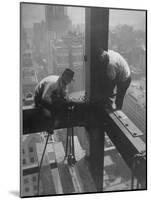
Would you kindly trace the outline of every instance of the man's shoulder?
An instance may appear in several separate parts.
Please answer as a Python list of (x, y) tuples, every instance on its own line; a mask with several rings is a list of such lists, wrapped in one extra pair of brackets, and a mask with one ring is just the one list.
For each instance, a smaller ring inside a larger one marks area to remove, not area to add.
[(56, 82), (59, 78), (59, 76), (57, 75), (50, 75), (46, 77), (41, 81), (46, 82)]
[(113, 75), (115, 71), (116, 73), (120, 74), (119, 75), (123, 77), (123, 78), (131, 76), (130, 75), (130, 69), (128, 64), (124, 57), (119, 53), (115, 51), (111, 50), (108, 51), (108, 52), (110, 60), (109, 65), (109, 67), (112, 72)]
[(39, 85), (43, 85), (44, 83), (44, 85), (49, 83), (50, 85), (56, 83), (59, 78), (59, 76), (55, 75), (50, 75), (44, 78), (40, 81)]
[(117, 63), (119, 63), (121, 58), (120, 54), (112, 50), (108, 50), (109, 60), (109, 62), (108, 67), (111, 68), (117, 67)]
[(108, 51), (108, 52), (110, 60), (110, 64), (112, 64), (112, 63), (117, 65), (118, 67), (118, 65), (121, 66), (122, 65), (124, 67), (128, 68), (128, 64), (125, 58), (119, 53), (115, 51), (111, 50)]
[(123, 58), (121, 54), (113, 50), (108, 50), (108, 54), (110, 58), (115, 59), (119, 59)]

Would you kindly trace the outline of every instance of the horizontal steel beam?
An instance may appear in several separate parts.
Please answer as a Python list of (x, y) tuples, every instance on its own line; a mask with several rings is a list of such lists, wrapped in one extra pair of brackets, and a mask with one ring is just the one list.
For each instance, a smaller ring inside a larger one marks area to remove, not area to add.
[(52, 125), (52, 119), (47, 117), (46, 118), (43, 112), (43, 110), (36, 108), (32, 106), (24, 106), (22, 112), (22, 134), (27, 134), (39, 132), (45, 131), (50, 129)]
[(68, 117), (68, 111), (66, 110), (61, 110), (59, 115), (56, 114), (55, 117), (54, 122), (52, 118), (53, 117), (47, 117), (42, 109), (32, 107), (32, 106), (29, 107), (24, 107), (23, 110), (23, 125), (22, 134), (30, 134), (38, 132), (47, 131), (51, 129), (53, 126), (53, 129), (58, 129), (67, 128), (73, 126), (84, 126), (85, 124), (85, 117), (77, 111), (74, 112), (74, 119), (72, 124), (69, 122)]
[(26, 166), (22, 167), (22, 170), (23, 176), (32, 175), (30, 174), (38, 173), (39, 172), (39, 168), (38, 163), (37, 164), (31, 165), (24, 167)]
[[(22, 134), (28, 134), (45, 131), (49, 130), (53, 127), (55, 129), (59, 129), (66, 128), (74, 126), (86, 126), (87, 124), (91, 125), (95, 123), (100, 121), (100, 117), (103, 121), (103, 116), (100, 114), (98, 105), (92, 104), (86, 104), (83, 102), (73, 102), (71, 103), (67, 103), (62, 106), (59, 110), (56, 110), (54, 118), (46, 116), (43, 109), (37, 108), (33, 106), (24, 106), (22, 112), (22, 120), (23, 124), (22, 129)], [(74, 106), (74, 111), (73, 109), (72, 115), (69, 116), (69, 112), (68, 108), (72, 105)], [(53, 109), (49, 105), (44, 105), (49, 109), (50, 113)]]
[[(138, 136), (136, 138), (136, 135), (132, 134), (128, 128), (127, 130), (127, 126), (123, 125), (123, 121), (122, 117), (126, 118), (127, 116), (124, 113), (117, 111), (114, 112), (107, 109), (106, 110), (106, 120), (105, 118), (106, 124), (106, 131), (109, 137), (116, 147), (119, 152), (122, 156), (122, 157), (125, 161), (131, 170), (132, 172), (133, 170), (134, 175), (142, 185), (143, 188), (146, 188), (146, 156), (141, 156), (145, 151), (146, 153), (146, 145), (142, 139)], [(133, 129), (131, 129), (132, 132), (137, 134), (138, 128), (133, 125)], [(136, 166), (134, 166), (135, 164), (137, 154), (140, 158)], [(133, 123), (127, 118), (126, 120), (129, 124)], [(138, 135), (142, 135), (139, 129), (139, 133)]]
[[(113, 111), (105, 109), (105, 110), (100, 107), (98, 107), (82, 104), (76, 103), (74, 111), (72, 118), (72, 122), (68, 120), (68, 113), (67, 109), (60, 111), (61, 115), (55, 118), (59, 121), (53, 129), (65, 128), (73, 126), (95, 127), (99, 125), (99, 123), (101, 127), (105, 126), (104, 130), (106, 131), (108, 135), (127, 164), (131, 170), (133, 170), (135, 155), (137, 154), (141, 154), (146, 151), (146, 146), (145, 144), (139, 135), (141, 135), (140, 130), (137, 137), (130, 132), (137, 133), (138, 129), (135, 125), (131, 126), (132, 123), (127, 117), (126, 122), (132, 128), (128, 129), (123, 122), (123, 115), (125, 119), (125, 115), (120, 113), (117, 111)], [(51, 118), (46, 117), (41, 109), (33, 108), (32, 106), (23, 108), (23, 134), (27, 134), (49, 130), (53, 126), (53, 122)], [(140, 159), (140, 160), (135, 170), (134, 174), (137, 178), (142, 184), (145, 189), (146, 187), (146, 158), (144, 157)], [(98, 122), (95, 124), (96, 120)]]

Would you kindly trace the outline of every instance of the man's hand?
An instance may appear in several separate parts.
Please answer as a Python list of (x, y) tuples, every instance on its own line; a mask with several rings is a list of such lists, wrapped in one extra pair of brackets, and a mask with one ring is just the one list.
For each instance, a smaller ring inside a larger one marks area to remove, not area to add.
[(67, 102), (67, 100), (63, 95), (56, 91), (54, 91), (51, 96), (52, 100), (52, 103), (58, 104), (62, 104)]

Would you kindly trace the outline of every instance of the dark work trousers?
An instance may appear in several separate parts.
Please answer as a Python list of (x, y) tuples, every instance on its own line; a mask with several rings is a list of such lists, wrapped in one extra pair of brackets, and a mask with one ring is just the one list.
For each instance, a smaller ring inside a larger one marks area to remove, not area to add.
[(115, 102), (117, 110), (118, 109), (122, 109), (124, 98), (127, 90), (130, 85), (131, 81), (131, 77), (127, 77), (129, 78), (125, 81), (117, 81), (117, 85), (116, 83), (117, 87), (117, 91), (116, 98)]
[(105, 95), (107, 98), (106, 99), (106, 103), (107, 105), (113, 107), (111, 108), (115, 107), (113, 105), (115, 104), (116, 96), (116, 90), (117, 92), (116, 84), (116, 80), (111, 80), (113, 81), (109, 80), (108, 81), (106, 85), (105, 86), (106, 91), (105, 89)]

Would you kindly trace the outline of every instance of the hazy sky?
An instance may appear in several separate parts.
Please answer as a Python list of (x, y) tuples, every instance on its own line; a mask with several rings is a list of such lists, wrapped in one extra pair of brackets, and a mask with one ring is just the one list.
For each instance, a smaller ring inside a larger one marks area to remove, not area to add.
[[(22, 14), (23, 18), (23, 22), (26, 28), (27, 27), (31, 27), (33, 23), (34, 22), (38, 22), (42, 20), (45, 20), (44, 7), (43, 5), (35, 5), (29, 4), (25, 4), (23, 5)], [(84, 8), (68, 7), (68, 14), (74, 24), (83, 23), (84, 23), (85, 15), (85, 10)]]
[[(114, 9), (116, 10), (110, 10), (110, 24), (111, 26), (115, 26), (119, 24), (124, 24), (133, 25), (135, 28), (140, 29), (144, 29), (145, 27), (145, 12), (143, 11), (134, 11), (122, 10), (118, 10)], [(44, 7), (44, 5), (26, 4), (22, 4), (23, 7), (22, 12), (22, 17), (25, 27), (32, 27), (32, 24), (35, 22), (40, 22), (41, 20), (45, 20)], [(85, 17), (85, 10), (84, 8), (76, 7), (68, 7), (68, 14), (71, 19), (73, 24), (84, 23)]]
[(85, 23), (85, 8), (75, 7), (69, 7), (68, 12), (68, 14), (72, 20), (72, 21), (74, 24)]
[(25, 27), (31, 27), (34, 22), (40, 22), (41, 20), (45, 20), (44, 7), (43, 5), (37, 5), (39, 4), (33, 5), (35, 4), (31, 5), (33, 4), (22, 4), (22, 20)]
[(110, 10), (110, 14), (109, 16), (110, 22), (109, 22), (111, 26), (115, 26), (119, 24), (126, 24), (130, 25), (135, 26), (136, 29), (141, 29), (145, 31), (145, 11), (136, 11), (120, 10), (119, 10), (114, 9)]

